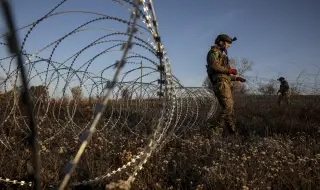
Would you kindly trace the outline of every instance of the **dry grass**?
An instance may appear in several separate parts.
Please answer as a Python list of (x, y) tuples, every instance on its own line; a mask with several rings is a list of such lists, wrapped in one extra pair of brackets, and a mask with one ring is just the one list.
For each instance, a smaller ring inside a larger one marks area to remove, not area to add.
[[(241, 135), (237, 137), (216, 137), (210, 124), (194, 129), (180, 138), (171, 137), (166, 145), (159, 151), (153, 154), (130, 188), (135, 189), (317, 189), (320, 184), (320, 148), (319, 144), (320, 114), (319, 97), (298, 96), (293, 98), (291, 107), (276, 105), (276, 97), (263, 97), (252, 96), (248, 97), (237, 97), (236, 102), (236, 111), (237, 125)], [(156, 113), (144, 114), (145, 123), (140, 123), (138, 118), (142, 118), (136, 108), (132, 107), (118, 114), (115, 110), (108, 109), (105, 116), (82, 158), (79, 165), (73, 175), (71, 183), (95, 178), (106, 174), (126, 163), (146, 145), (150, 129), (152, 118), (158, 119)], [(70, 159), (72, 155), (79, 145), (79, 140), (76, 135), (92, 115), (92, 105), (88, 102), (81, 102), (76, 110), (73, 122), (69, 121), (67, 116), (66, 102), (50, 107), (51, 111), (48, 116), (41, 124), (40, 137), (44, 139), (53, 136), (65, 126), (69, 129), (64, 131), (46, 144), (41, 146), (42, 152), (41, 156), (42, 162), (41, 176), (44, 188), (48, 188), (48, 184), (53, 184), (63, 177), (62, 168)], [(6, 148), (0, 143), (1, 150), (0, 159), (0, 176), (13, 179), (28, 180), (28, 168), (30, 168), (30, 153), (22, 129), (26, 129), (27, 124), (24, 124), (20, 114), (16, 114), (2, 126), (1, 136), (7, 138), (12, 145), (12, 150)], [(120, 179), (125, 180), (131, 174), (129, 169), (90, 186), (78, 186), (79, 189), (92, 187), (104, 189), (109, 182), (116, 182)], [(118, 118), (126, 120), (113, 127), (110, 122), (106, 128), (102, 126), (110, 116), (114, 122)], [(2, 102), (2, 120), (9, 111), (4, 111), (11, 101)], [(139, 128), (129, 128), (139, 122)], [(75, 103), (69, 103), (71, 107)], [(128, 117), (134, 113), (134, 117)]]

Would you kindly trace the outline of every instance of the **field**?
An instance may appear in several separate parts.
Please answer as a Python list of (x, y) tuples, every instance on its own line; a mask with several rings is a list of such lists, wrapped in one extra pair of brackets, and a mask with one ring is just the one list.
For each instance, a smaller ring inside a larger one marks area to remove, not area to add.
[[(161, 149), (153, 153), (148, 161), (137, 175), (135, 180), (131, 185), (131, 189), (303, 189), (317, 189), (320, 184), (320, 147), (318, 142), (320, 138), (320, 97), (314, 96), (294, 96), (290, 106), (276, 104), (277, 96), (238, 96), (236, 100), (235, 111), (240, 135), (236, 137), (225, 135), (221, 137), (214, 134), (214, 119), (204, 122), (201, 118), (190, 128), (187, 118), (180, 129), (176, 131), (176, 135), (171, 135), (166, 138), (166, 142)], [(103, 119), (100, 123), (94, 136), (72, 176), (69, 185), (98, 177), (100, 178), (93, 183), (72, 186), (77, 189), (99, 188), (104, 189), (108, 183), (108, 188), (114, 188), (121, 183), (119, 179), (126, 180), (132, 173), (130, 168), (109, 177), (101, 177), (127, 163), (146, 145), (160, 114), (159, 109), (161, 105), (155, 104), (153, 100), (142, 104), (133, 103), (124, 105), (117, 102), (111, 102), (113, 109), (107, 109)], [(48, 189), (58, 183), (63, 177), (63, 166), (71, 160), (72, 156), (79, 147), (79, 135), (92, 117), (92, 102), (82, 101), (77, 103), (64, 100), (51, 100), (50, 104), (37, 103), (37, 112), (39, 116), (39, 128), (41, 143), (41, 176), (43, 188)], [(13, 99), (1, 99), (1, 132), (0, 177), (28, 181), (31, 167), (31, 153), (26, 139), (27, 123), (23, 107), (12, 111)], [(15, 188), (20, 186), (0, 181), (0, 187)], [(200, 116), (205, 114), (206, 108), (199, 111)], [(189, 120), (195, 119), (190, 116)]]

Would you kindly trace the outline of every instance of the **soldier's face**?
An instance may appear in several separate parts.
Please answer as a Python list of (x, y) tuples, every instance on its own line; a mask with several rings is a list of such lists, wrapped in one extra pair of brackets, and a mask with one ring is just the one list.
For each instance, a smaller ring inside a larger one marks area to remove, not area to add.
[(226, 48), (227, 50), (230, 46), (230, 43), (229, 42), (225, 42), (226, 44)]

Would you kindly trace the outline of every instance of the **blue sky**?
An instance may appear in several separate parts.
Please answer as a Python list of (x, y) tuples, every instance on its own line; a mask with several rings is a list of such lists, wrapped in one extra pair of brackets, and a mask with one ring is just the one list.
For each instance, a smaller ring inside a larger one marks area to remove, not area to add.
[(174, 64), (173, 69), (185, 83), (196, 85), (198, 84), (191, 80), (200, 81), (205, 73), (204, 67), (207, 50), (211, 46), (216, 35), (220, 33), (225, 33), (233, 36), (237, 36), (238, 40), (229, 48), (229, 56), (238, 58), (245, 57), (255, 62), (253, 71), (247, 75), (268, 78), (275, 78), (280, 74), (290, 80), (294, 80), (298, 74), (304, 70), (306, 74), (313, 74), (320, 69), (313, 65), (320, 65), (320, 38), (318, 37), (320, 32), (320, 1), (311, 0), (309, 1), (286, 1), (282, 0), (262, 1), (247, 0), (239, 1), (235, 0), (231, 1), (214, 1), (200, 0), (198, 1), (162, 1), (155, 1), (156, 11), (158, 18), (160, 27), (160, 31), (171, 58)]
[[(164, 45), (171, 60), (173, 74), (179, 78), (182, 83), (187, 86), (201, 86), (206, 75), (205, 68), (205, 61), (206, 55), (216, 36), (221, 33), (226, 33), (239, 39), (229, 48), (229, 57), (240, 58), (245, 57), (254, 62), (253, 71), (246, 74), (249, 79), (257, 76), (263, 79), (275, 79), (281, 75), (293, 82), (302, 71), (306, 83), (313, 83), (315, 75), (320, 69), (320, 41), (319, 37), (320, 31), (320, 1), (313, 0), (303, 1), (294, 0), (290, 1), (278, 0), (267, 1), (247, 0), (229, 0), (223, 1), (201, 0), (194, 1), (170, 0), (154, 0), (155, 9), (159, 25), (159, 31)], [(96, 15), (69, 14), (54, 17), (45, 23), (39, 26), (26, 45), (30, 53), (35, 51), (84, 22), (97, 17)], [(128, 19), (129, 15), (128, 11), (111, 0), (99, 0), (83, 1), (69, 0), (56, 11), (75, 10), (83, 10), (97, 12), (112, 16)], [(23, 26), (30, 23), (44, 15), (61, 1), (50, 1), (30, 0), (26, 1), (12, 0), (18, 25)], [(75, 36), (64, 46), (60, 48), (54, 58), (65, 58), (72, 54), (84, 37)], [(98, 31), (86, 34), (88, 42), (103, 35)], [(102, 25), (109, 28), (117, 28), (121, 26), (111, 22)], [(92, 70), (97, 70), (101, 67), (97, 65)], [(26, 30), (20, 33), (25, 35)]]

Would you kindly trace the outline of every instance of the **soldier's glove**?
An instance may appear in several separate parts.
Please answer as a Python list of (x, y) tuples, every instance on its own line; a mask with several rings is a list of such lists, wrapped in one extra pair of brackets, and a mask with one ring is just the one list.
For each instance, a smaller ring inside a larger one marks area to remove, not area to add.
[(245, 79), (241, 77), (236, 77), (236, 81), (245, 82), (246, 82), (246, 79)]
[(236, 69), (230, 69), (229, 72), (229, 74), (237, 75), (238, 73)]

